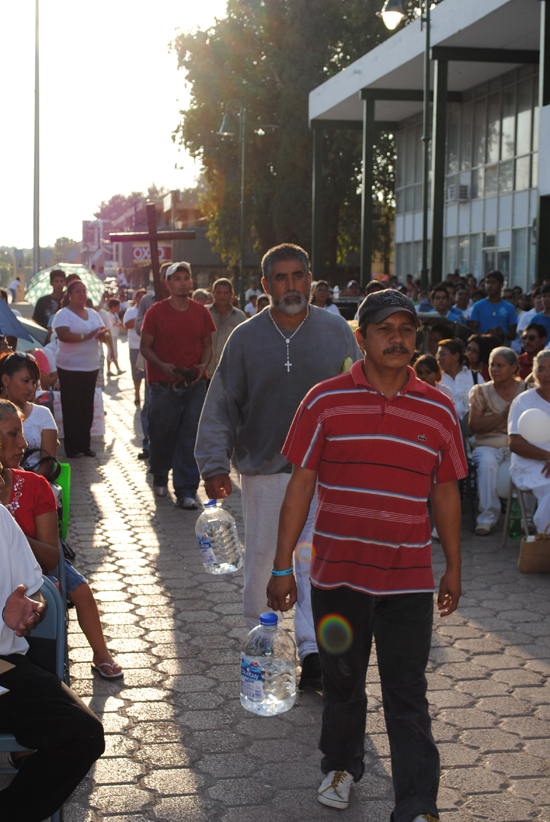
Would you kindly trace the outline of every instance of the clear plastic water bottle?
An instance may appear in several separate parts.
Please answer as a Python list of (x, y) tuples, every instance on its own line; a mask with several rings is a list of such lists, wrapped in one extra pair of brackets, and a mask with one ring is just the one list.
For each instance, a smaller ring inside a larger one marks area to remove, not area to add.
[(340, 290), (338, 285), (335, 285), (333, 289), (333, 293), (332, 295), (334, 300), (335, 300), (339, 299), (340, 295)]
[(241, 704), (248, 710), (260, 716), (271, 716), (288, 711), (294, 705), (296, 698), (296, 647), (294, 641), (288, 632), (278, 625), (278, 616), (274, 613), (265, 613), (260, 616), (260, 624), (249, 633), (241, 648)]
[(211, 500), (204, 505), (205, 509), (196, 522), (195, 530), (205, 570), (212, 574), (222, 574), (235, 572), (241, 568), (243, 563), (243, 553), (234, 518), (229, 512), (223, 510), (216, 500)]

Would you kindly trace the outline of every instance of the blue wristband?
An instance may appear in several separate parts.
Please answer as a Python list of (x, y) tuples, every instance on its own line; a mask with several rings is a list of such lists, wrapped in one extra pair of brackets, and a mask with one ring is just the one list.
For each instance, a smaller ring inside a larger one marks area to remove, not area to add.
[(272, 568), (271, 573), (272, 575), (277, 576), (283, 576), (288, 575), (293, 573), (293, 569), (291, 566), (289, 569), (282, 571), (276, 571), (276, 570)]

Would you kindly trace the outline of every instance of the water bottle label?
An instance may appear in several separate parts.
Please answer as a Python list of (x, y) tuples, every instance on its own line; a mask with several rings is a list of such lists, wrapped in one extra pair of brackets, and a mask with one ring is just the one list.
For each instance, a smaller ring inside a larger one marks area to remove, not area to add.
[(261, 669), (260, 663), (257, 660), (251, 659), (243, 655), (241, 658), (241, 694), (249, 699), (261, 701), (264, 697)]
[(203, 536), (198, 538), (198, 542), (201, 553), (202, 560), (205, 565), (211, 565), (216, 564), (216, 558), (209, 539), (205, 533)]

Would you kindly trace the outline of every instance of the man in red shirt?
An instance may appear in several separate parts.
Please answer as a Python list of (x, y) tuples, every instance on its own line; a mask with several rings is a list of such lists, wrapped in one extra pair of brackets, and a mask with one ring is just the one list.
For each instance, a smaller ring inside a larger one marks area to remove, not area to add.
[(187, 262), (173, 264), (166, 272), (166, 281), (170, 297), (154, 304), (147, 310), (141, 330), (141, 351), (147, 363), (147, 380), (151, 388), (151, 402), (148, 420), (148, 433), (150, 445), (150, 466), (154, 477), (153, 488), (157, 496), (166, 496), (169, 470), (173, 468), (173, 483), (178, 505), (186, 509), (198, 509), (196, 497), (200, 477), (194, 455), (196, 433), (206, 391), (205, 382), (206, 368), (212, 354), (211, 335), (216, 329), (210, 312), (201, 304), (190, 299), (189, 295), (193, 288), (191, 269)]
[(534, 357), (546, 346), (547, 340), (546, 328), (541, 323), (531, 323), (522, 331), (521, 340), (525, 352), (518, 357), (519, 369), (519, 375), (522, 380), (526, 380), (532, 372)]
[(455, 611), (460, 595), (460, 500), (456, 481), (467, 474), (459, 423), (451, 400), (419, 379), (408, 365), (414, 351), (418, 321), (413, 303), (400, 292), (389, 289), (368, 295), (359, 309), (358, 343), (365, 353), (364, 362), (356, 362), (349, 372), (314, 386), (301, 403), (282, 451), (294, 466), (281, 511), (277, 549), (268, 590), (268, 605), (284, 612), (294, 605), (296, 588), (291, 571), (292, 554), (317, 483), (318, 506), (313, 535), (313, 552), (310, 575), (313, 613), (321, 658), (324, 704), (320, 745), (324, 778), (317, 794), (320, 803), (339, 808), (347, 808), (351, 784), (362, 777), (367, 699), (365, 685), (371, 645), (375, 637), (391, 756), (395, 795), (394, 822), (437, 820), (439, 757), (432, 735), (427, 703), (425, 670), (431, 643), (434, 580), (431, 565), (430, 522), (426, 505), (429, 494), (447, 568), (439, 584), (438, 607), (442, 617)]

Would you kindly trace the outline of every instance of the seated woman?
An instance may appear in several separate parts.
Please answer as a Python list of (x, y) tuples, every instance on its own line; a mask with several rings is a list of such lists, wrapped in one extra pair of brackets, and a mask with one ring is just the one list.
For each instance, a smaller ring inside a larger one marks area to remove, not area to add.
[(479, 372), (485, 381), (490, 380), (489, 369), (489, 357), (492, 350), (499, 345), (498, 339), (488, 334), (476, 334), (469, 337), (466, 347), (466, 353), (470, 370), (475, 370)]
[[(27, 445), (23, 432), (20, 413), (17, 407), (7, 400), (0, 400), (0, 471), (4, 484), (0, 489), (0, 501), (10, 512), (27, 538), (30, 547), (45, 573), (50, 572), (56, 565), (59, 558), (58, 523), (56, 501), (50, 486), (43, 476), (17, 468)], [(79, 623), (93, 651), (93, 669), (106, 679), (120, 678), (123, 674), (121, 667), (116, 663), (107, 648), (100, 621), (97, 605), (86, 579), (65, 559), (67, 597), (75, 606)]]
[(453, 400), (452, 391), (446, 386), (441, 383), (442, 375), (440, 367), (435, 357), (428, 354), (419, 357), (414, 363), (414, 369), (418, 378), (444, 393), (449, 399)]
[(470, 402), (469, 423), (470, 429), (475, 436), (475, 446), (472, 453), (472, 459), (477, 469), (477, 479), (479, 498), (479, 511), (477, 519), (476, 534), (483, 536), (488, 535), (497, 521), (501, 511), (501, 506), (497, 491), (497, 476), (499, 465), (509, 457), (507, 430), (507, 423), (510, 406), (515, 397), (525, 389), (525, 385), (518, 375), (519, 369), (517, 354), (509, 347), (497, 347), (491, 352), (489, 362), (490, 382), (476, 385), (471, 388), (469, 398)]
[(447, 339), (440, 342), (437, 353), (437, 360), (443, 373), (442, 384), (451, 389), (458, 417), (462, 421), (469, 410), (468, 398), (471, 387), (476, 384), (485, 382), (483, 378), (477, 371), (470, 371), (466, 363), (463, 344), (457, 339)]
[(531, 490), (537, 499), (537, 508), (533, 518), (536, 529), (540, 533), (545, 529), (550, 519), (550, 442), (536, 445), (529, 442), (519, 433), (518, 422), (523, 411), (534, 408), (542, 410), (550, 417), (550, 350), (545, 349), (536, 356), (533, 363), (533, 374), (536, 387), (521, 394), (514, 401), (510, 409), (508, 424), (509, 447), (512, 454), (510, 473), (513, 482), (520, 490)]
[(333, 302), (329, 292), (329, 287), (327, 281), (323, 280), (316, 281), (316, 283), (310, 298), (310, 303), (319, 307), (324, 308), (330, 312), (340, 314), (338, 307)]
[(40, 449), (46, 453), (42, 454), (36, 453), (30, 456), (28, 464), (38, 473), (47, 475), (51, 468), (51, 463), (46, 461), (39, 465), (41, 457), (48, 455), (56, 458), (58, 443), (57, 435), (58, 431), (57, 426), (51, 412), (47, 407), (33, 403), (34, 396), (40, 377), (39, 367), (35, 359), (32, 355), (21, 352), (15, 352), (3, 358), (0, 363), (1, 397), (9, 400), (19, 408), (24, 419), (23, 427), (25, 436), (29, 448)]

